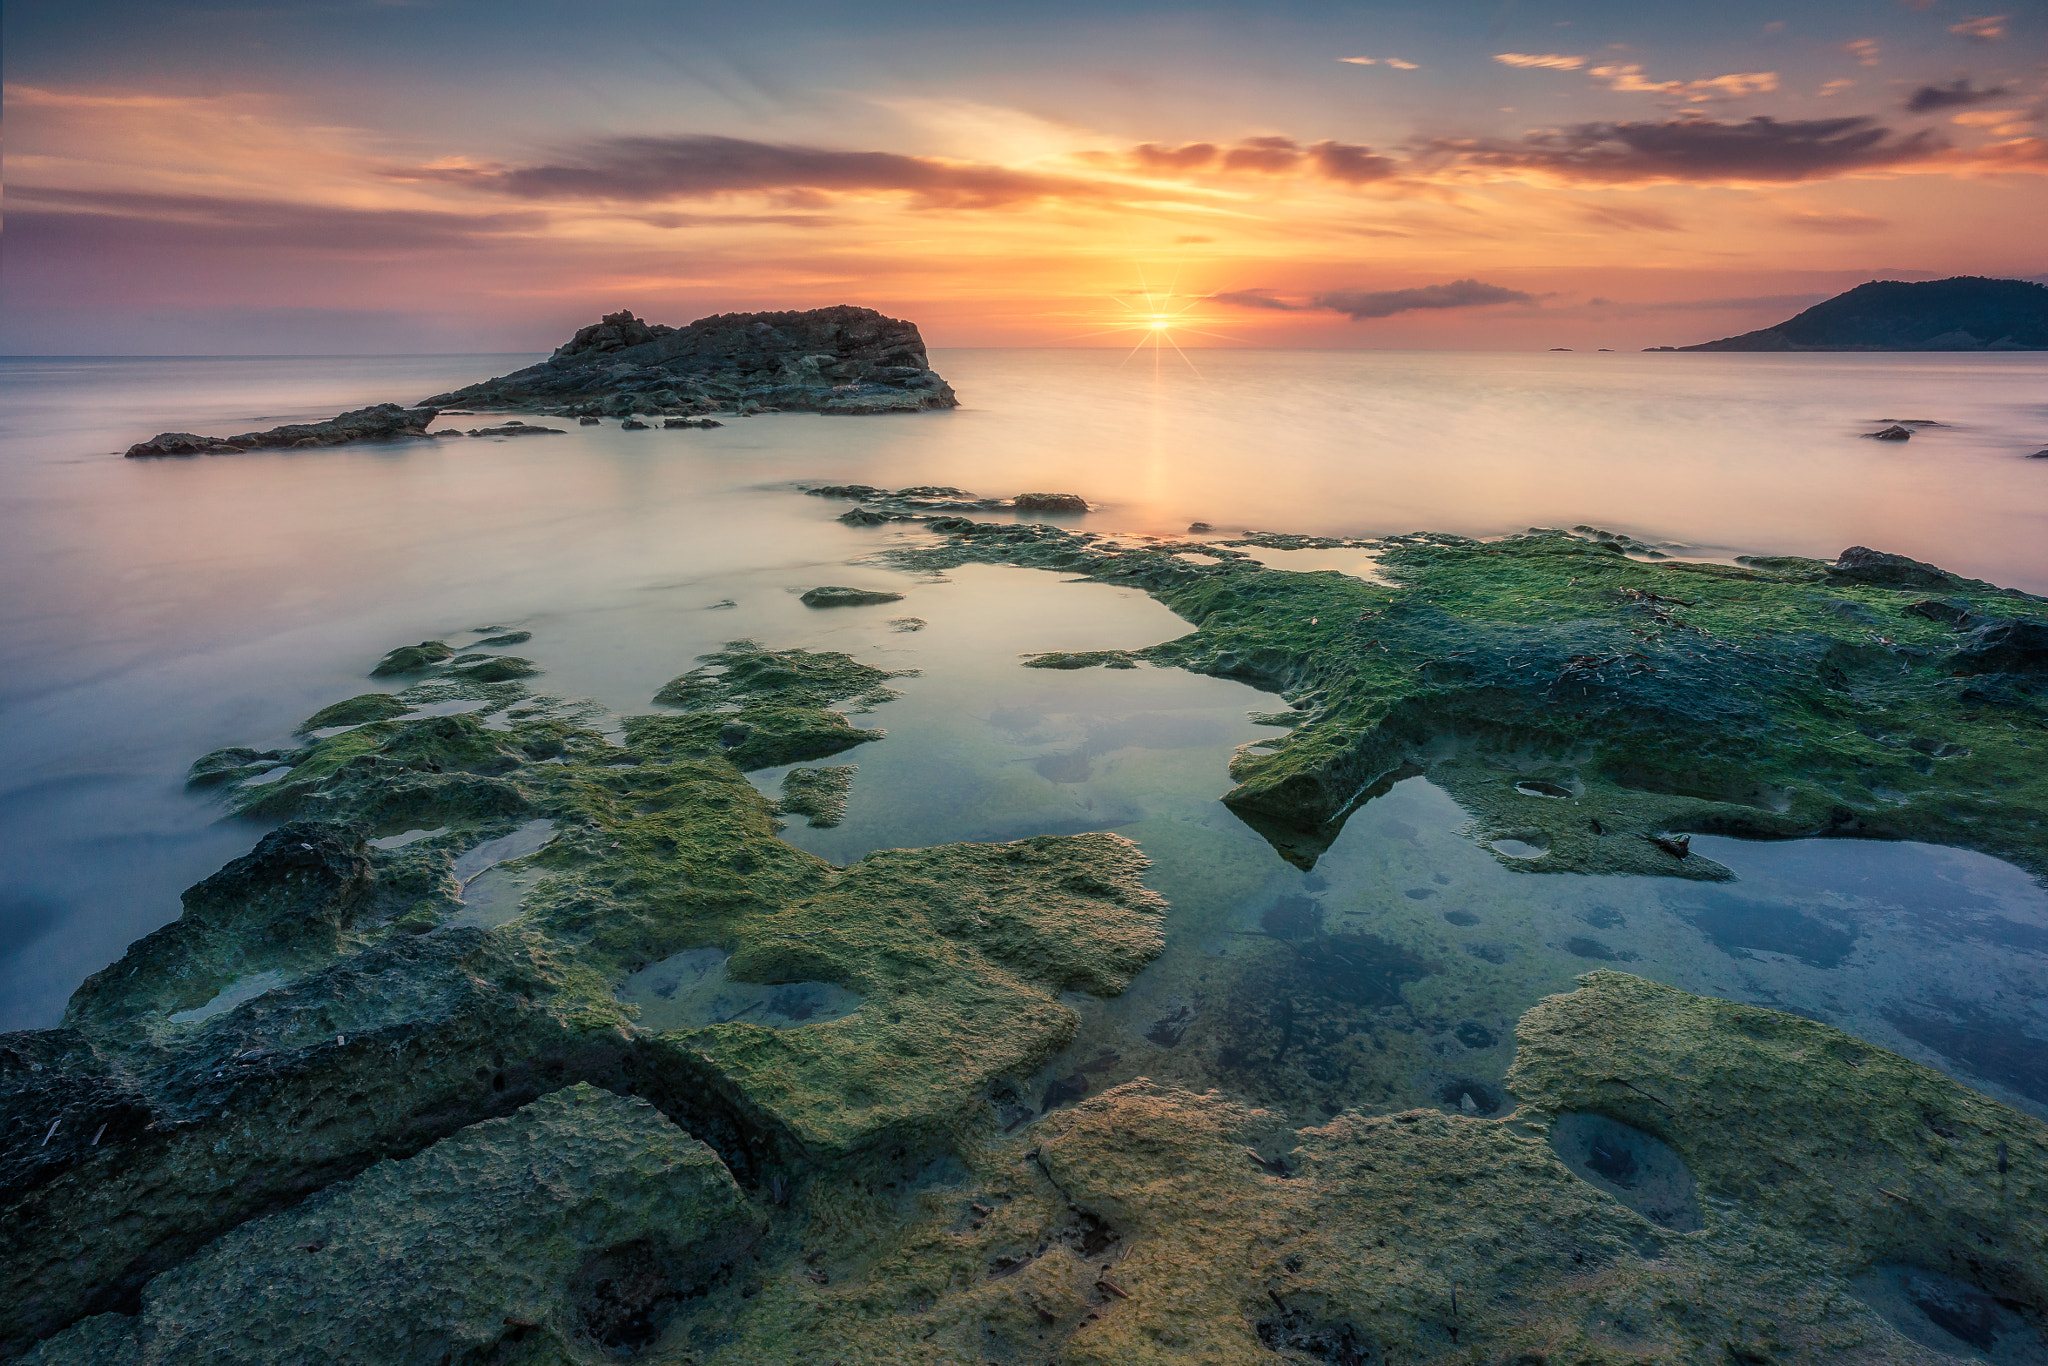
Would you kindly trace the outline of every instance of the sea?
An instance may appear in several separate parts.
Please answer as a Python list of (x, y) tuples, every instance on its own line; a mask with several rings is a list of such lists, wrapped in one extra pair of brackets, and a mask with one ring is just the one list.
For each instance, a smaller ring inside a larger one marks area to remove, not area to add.
[[(1019, 668), (1026, 652), (1147, 646), (1188, 628), (1142, 592), (985, 565), (920, 577), (872, 559), (914, 529), (841, 525), (842, 503), (802, 495), (802, 482), (1080, 493), (1095, 509), (1068, 524), (1132, 537), (1257, 530), (1359, 538), (1423, 530), (1492, 538), (1542, 526), (1608, 528), (1685, 558), (1834, 554), (1859, 543), (2036, 593), (2047, 591), (2048, 434), (2048, 356), (941, 350), (932, 359), (962, 397), (958, 411), (856, 418), (764, 413), (707, 431), (566, 426), (565, 434), (150, 460), (122, 459), (126, 446), (163, 431), (233, 434), (431, 394), (532, 362), (531, 357), (0, 358), (0, 1030), (55, 1026), (77, 984), (180, 912), (179, 892), (254, 846), (266, 827), (226, 816), (219, 794), (184, 786), (193, 759), (222, 745), (279, 746), (319, 707), (377, 686), (367, 672), (393, 646), (516, 626), (545, 691), (629, 714), (727, 640), (842, 651), (910, 676), (862, 723), (890, 733), (862, 750), (847, 820), (827, 830), (792, 822), (784, 837), (842, 865), (878, 848), (1111, 829), (1139, 841), (1170, 904), (1166, 953), (1119, 999), (1073, 998), (1083, 1030), (1039, 1081), (1086, 1061), (1098, 1085), (1142, 1063), (1156, 1079), (1215, 1085), (1234, 1044), (1186, 1060), (1158, 1041), (1201, 1012), (1245, 1012), (1244, 1038), (1279, 1028), (1232, 965), (1301, 913), (1416, 967), (1395, 1020), (1457, 1101), (1500, 1083), (1519, 1011), (1591, 968), (1611, 967), (1824, 1020), (2048, 1116), (2048, 893), (2022, 870), (1981, 854), (1898, 842), (1697, 840), (1739, 877), (1727, 884), (1517, 873), (1470, 839), (1462, 811), (1423, 776), (1368, 802), (1313, 871), (1289, 865), (1220, 805), (1232, 752), (1273, 732), (1252, 719), (1276, 701), (1239, 683), (1155, 668), (1061, 672)], [(887, 608), (813, 611), (797, 595), (828, 582), (903, 592)], [(1371, 573), (1367, 554), (1273, 551), (1269, 564)], [(1384, 1008), (1316, 971), (1327, 1010)], [(1902, 443), (1864, 435), (1896, 420), (1925, 423)], [(1289, 1095), (1375, 1103), (1316, 1083)], [(485, 417), (449, 415), (436, 428), (483, 426)]]

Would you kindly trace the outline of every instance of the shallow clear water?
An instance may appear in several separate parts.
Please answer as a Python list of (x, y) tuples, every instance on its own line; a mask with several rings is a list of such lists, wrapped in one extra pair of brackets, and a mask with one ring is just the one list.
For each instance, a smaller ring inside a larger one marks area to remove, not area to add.
[[(1294, 1109), (1497, 1084), (1520, 1009), (1600, 963), (1824, 1018), (2041, 1112), (2048, 1103), (2048, 900), (2025, 874), (1981, 856), (1906, 844), (1699, 845), (1741, 876), (1732, 886), (1517, 873), (1463, 836), (1457, 807), (1421, 779), (1367, 805), (1311, 875), (1289, 866), (1218, 804), (1232, 750), (1269, 733), (1248, 719), (1275, 702), (1235, 683), (1160, 670), (1027, 671), (1022, 653), (1148, 645), (1185, 627), (1143, 594), (1021, 570), (969, 567), (936, 582), (859, 562), (903, 530), (842, 527), (839, 504), (790, 493), (792, 479), (1086, 494), (1094, 530), (1171, 535), (1192, 522), (1356, 537), (1421, 528), (1481, 534), (1591, 522), (1708, 557), (1877, 545), (2012, 585), (2048, 591), (2048, 464), (2022, 458), (2048, 439), (2048, 362), (2038, 357), (1734, 357), (1202, 353), (1197, 374), (1095, 352), (959, 352), (934, 358), (971, 405), (958, 413), (852, 420), (767, 415), (703, 433), (572, 427), (564, 436), (135, 463), (112, 453), (166, 428), (229, 433), (420, 395), (522, 363), (513, 357), (240, 361), (8, 361), (0, 369), (0, 837), (0, 1028), (51, 1024), (76, 983), (178, 911), (178, 891), (253, 846), (261, 827), (219, 820), (218, 798), (182, 789), (186, 764), (221, 744), (282, 745), (301, 717), (367, 686), (367, 667), (391, 646), (497, 624), (529, 629), (544, 689), (628, 712), (727, 639), (844, 650), (884, 667), (923, 670), (860, 723), (891, 732), (841, 759), (859, 766), (845, 822), (828, 830), (792, 822), (786, 838), (837, 862), (880, 847), (1112, 828), (1141, 841), (1173, 906), (1167, 954), (1116, 1002), (1080, 1001), (1082, 1037), (1032, 1085), (1094, 1087), (1138, 1073), (1232, 1087)], [(906, 599), (881, 607), (813, 611), (796, 596), (821, 582), (894, 588)], [(519, 866), (510, 862), (472, 884), (497, 915), (517, 913)], [(1857, 438), (1879, 416), (1952, 422), (1900, 446)], [(1360, 552), (1297, 551), (1269, 561), (1368, 572)]]

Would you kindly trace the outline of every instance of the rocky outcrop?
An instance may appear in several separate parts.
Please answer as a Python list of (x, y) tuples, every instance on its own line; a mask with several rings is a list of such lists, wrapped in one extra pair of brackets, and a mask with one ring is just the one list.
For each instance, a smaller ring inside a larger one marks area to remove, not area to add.
[(567, 416), (694, 415), (712, 412), (807, 411), (830, 414), (866, 414), (957, 407), (952, 389), (931, 368), (917, 326), (864, 308), (843, 305), (816, 310), (716, 315), (679, 328), (650, 324), (623, 310), (580, 330), (545, 362), (436, 397), (426, 402), (549, 412)]
[(407, 408), (389, 402), (343, 413), (325, 422), (281, 426), (265, 431), (220, 438), (175, 432), (164, 433), (130, 447), (125, 454), (132, 458), (237, 453), (253, 450), (316, 448), (370, 441), (391, 441), (426, 437), (426, 428), (438, 414), (438, 408), (426, 406)]
[(2048, 286), (2024, 280), (1959, 277), (1919, 282), (1871, 281), (1808, 309), (1773, 327), (1692, 346), (1658, 350), (1761, 352), (1800, 351), (1979, 351), (2048, 349)]

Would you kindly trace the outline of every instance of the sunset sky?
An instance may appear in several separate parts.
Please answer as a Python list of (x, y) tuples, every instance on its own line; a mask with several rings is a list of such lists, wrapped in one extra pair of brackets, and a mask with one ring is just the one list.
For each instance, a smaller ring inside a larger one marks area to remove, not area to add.
[(0, 349), (14, 354), (279, 353), (545, 350), (600, 313), (624, 307), (670, 324), (730, 310), (860, 303), (918, 321), (932, 345), (1131, 345), (1150, 314), (1171, 313), (1180, 345), (1474, 348), (1682, 344), (1761, 327), (1863, 279), (2048, 273), (2048, 5), (1937, 0), (1689, 4), (1476, 0), (1368, 4), (693, 4), (427, 0), (217, 0), (213, 3), (8, 0), (4, 20), (6, 223), (0, 239)]

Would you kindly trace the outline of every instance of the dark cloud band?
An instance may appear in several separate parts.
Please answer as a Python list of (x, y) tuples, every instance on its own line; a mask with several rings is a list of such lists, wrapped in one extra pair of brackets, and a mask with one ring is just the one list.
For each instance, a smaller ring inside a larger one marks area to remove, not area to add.
[(1565, 181), (1594, 184), (1677, 182), (1798, 182), (1866, 170), (1901, 167), (1932, 159), (1948, 150), (1947, 141), (1927, 130), (1903, 137), (1869, 117), (1782, 121), (1761, 115), (1738, 123), (1695, 118), (1619, 123), (1589, 123), (1529, 134), (1520, 139), (1433, 139), (1422, 146), (1417, 159), (1441, 167), (1544, 173)]

